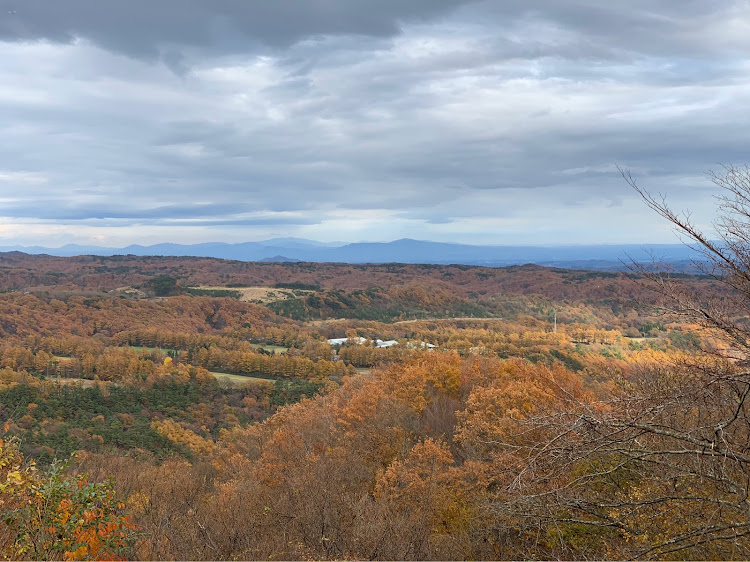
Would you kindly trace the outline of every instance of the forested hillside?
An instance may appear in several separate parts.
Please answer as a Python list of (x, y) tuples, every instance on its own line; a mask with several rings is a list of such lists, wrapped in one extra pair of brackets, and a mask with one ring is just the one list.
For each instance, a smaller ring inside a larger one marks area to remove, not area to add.
[(732, 288), (710, 276), (626, 274), (561, 270), (530, 266), (497, 269), (461, 266), (242, 263), (211, 259), (120, 257), (55, 258), (14, 253), (0, 255), (0, 419), (3, 425), (3, 553), (12, 558), (258, 559), (262, 558), (475, 559), (562, 558), (741, 558), (750, 553), (742, 531), (747, 521), (745, 385), (736, 378), (743, 355), (716, 326), (695, 317), (665, 313), (669, 287), (700, 302), (723, 302), (725, 317), (743, 326), (746, 310), (734, 305)]

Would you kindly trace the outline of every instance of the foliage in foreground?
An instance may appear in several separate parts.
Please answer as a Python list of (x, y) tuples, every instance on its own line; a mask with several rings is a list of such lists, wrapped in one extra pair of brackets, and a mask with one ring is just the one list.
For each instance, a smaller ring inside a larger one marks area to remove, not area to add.
[(4, 559), (45, 560), (111, 560), (122, 559), (135, 535), (135, 527), (128, 516), (124, 514), (124, 504), (116, 500), (112, 483), (89, 483), (85, 476), (67, 476), (64, 464), (55, 463), (47, 471), (37, 471), (33, 463), (25, 463), (16, 442), (0, 440), (0, 548)]

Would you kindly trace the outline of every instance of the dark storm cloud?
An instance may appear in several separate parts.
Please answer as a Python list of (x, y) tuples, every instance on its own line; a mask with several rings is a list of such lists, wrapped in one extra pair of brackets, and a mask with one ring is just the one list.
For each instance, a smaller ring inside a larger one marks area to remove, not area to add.
[(46, 40), (58, 42), (69, 42), (78, 37), (88, 39), (105, 48), (137, 56), (154, 57), (171, 44), (236, 52), (246, 48), (249, 41), (277, 46), (288, 45), (307, 37), (334, 34), (356, 34), (384, 37), (397, 34), (400, 21), (425, 20), (464, 4), (469, 0), (213, 0), (130, 0), (126, 2), (112, 2), (97, 0), (1, 0), (0, 5), (3, 9), (0, 18), (0, 40)]
[[(733, 40), (726, 33), (728, 25), (741, 9), (743, 3), (729, 0), (706, 1), (702, 0), (636, 0), (626, 3), (591, 0), (535, 0), (531, 3), (503, 0), (295, 0), (254, 1), (236, 0), (134, 0), (127, 2), (103, 2), (95, 0), (0, 0), (0, 39), (17, 41), (38, 40), (69, 42), (76, 38), (88, 39), (105, 48), (137, 56), (153, 56), (174, 46), (188, 46), (237, 52), (246, 49), (249, 41), (276, 46), (287, 46), (308, 37), (348, 34), (387, 37), (398, 33), (401, 22), (426, 21), (467, 5), (466, 18), (496, 25), (499, 31), (512, 31), (518, 23), (544, 25), (570, 34), (570, 40), (552, 50), (544, 37), (498, 38), (498, 44), (503, 44), (508, 55), (532, 58), (552, 54), (569, 57), (584, 56), (596, 58), (621, 57), (625, 52), (651, 52), (659, 57), (667, 54), (681, 56), (704, 52), (707, 46), (719, 46)], [(714, 26), (724, 28), (725, 34), (714, 33)]]

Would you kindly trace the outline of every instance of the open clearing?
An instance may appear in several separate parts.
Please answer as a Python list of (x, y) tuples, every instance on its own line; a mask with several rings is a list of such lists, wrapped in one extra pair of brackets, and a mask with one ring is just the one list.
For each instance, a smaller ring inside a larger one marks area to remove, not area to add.
[(287, 347), (268, 344), (258, 344), (252, 343), (249, 345), (255, 349), (261, 349), (267, 352), (270, 352), (274, 354), (279, 355), (283, 354), (287, 352), (289, 348)]
[(292, 289), (280, 289), (269, 287), (256, 286), (254, 287), (229, 287), (219, 286), (199, 285), (197, 289), (213, 291), (217, 291), (236, 292), (240, 293), (240, 300), (247, 302), (258, 302), (262, 304), (284, 300), (292, 299), (301, 295), (312, 292), (308, 290)]
[[(394, 321), (393, 324), (406, 324), (424, 322), (440, 322), (463, 321), (479, 322), (496, 321), (502, 322), (504, 319), (500, 317), (427, 317), (423, 318), (417, 318), (405, 320)], [(348, 318), (327, 318), (318, 320), (310, 320), (304, 323), (307, 326), (321, 327), (336, 323), (340, 323), (344, 324), (352, 320)]]
[(91, 388), (98, 384), (104, 386), (112, 384), (117, 384), (107, 381), (98, 381), (91, 379), (57, 376), (51, 375), (43, 377), (45, 380), (55, 382), (62, 385), (73, 385), (77, 384), (82, 386), (85, 388)]
[(274, 379), (270, 379), (248, 376), (227, 373), (215, 372), (210, 373), (219, 381), (225, 380), (230, 382), (233, 384), (244, 384), (249, 382), (258, 383), (263, 383), (272, 385), (275, 383)]

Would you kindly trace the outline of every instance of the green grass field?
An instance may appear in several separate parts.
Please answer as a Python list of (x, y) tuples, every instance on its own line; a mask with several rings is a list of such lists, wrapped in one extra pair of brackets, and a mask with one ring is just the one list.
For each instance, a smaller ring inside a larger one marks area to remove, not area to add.
[(212, 375), (220, 381), (225, 380), (230, 382), (233, 384), (244, 384), (249, 382), (262, 383), (273, 385), (275, 381), (271, 379), (255, 377), (227, 373), (215, 372), (211, 372)]

